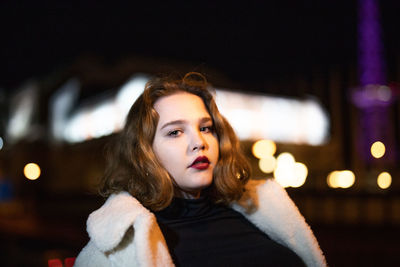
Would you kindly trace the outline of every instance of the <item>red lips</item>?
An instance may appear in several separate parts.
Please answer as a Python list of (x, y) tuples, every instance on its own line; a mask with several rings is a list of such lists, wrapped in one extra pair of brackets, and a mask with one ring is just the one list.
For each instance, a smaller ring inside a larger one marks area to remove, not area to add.
[(208, 158), (205, 156), (198, 156), (189, 167), (192, 168), (198, 169), (199, 170), (203, 170), (208, 168), (209, 164), (210, 163)]

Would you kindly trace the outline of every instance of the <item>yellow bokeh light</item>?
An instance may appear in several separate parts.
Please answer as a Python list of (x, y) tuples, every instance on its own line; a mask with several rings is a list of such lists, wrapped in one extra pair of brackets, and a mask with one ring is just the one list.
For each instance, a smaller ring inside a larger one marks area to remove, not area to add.
[(338, 187), (337, 180), (338, 182), (338, 177), (340, 173), (339, 171), (334, 171), (330, 173), (327, 178), (327, 182), (329, 187), (333, 188), (337, 188)]
[(331, 176), (332, 178), (332, 172), (328, 174), (327, 179), (327, 183), (330, 188), (334, 188), (334, 186), (331, 181), (332, 180)]
[(385, 152), (386, 149), (384, 144), (382, 142), (378, 141), (373, 143), (370, 150), (371, 150), (371, 152), (372, 156), (376, 158), (380, 158), (384, 156)]
[(380, 173), (377, 179), (377, 183), (380, 188), (382, 189), (386, 189), (390, 186), (392, 182), (392, 178), (390, 174), (387, 172), (384, 172)]
[(276, 181), (284, 187), (298, 187), (302, 186), (305, 182), (308, 174), (308, 170), (305, 164), (299, 162), (295, 162), (294, 156), (286, 151), (278, 156), (276, 163), (276, 167), (273, 173)]
[(288, 152), (283, 152), (285, 153), (281, 153), (277, 158), (277, 164), (282, 165), (293, 165), (295, 163), (295, 159), (293, 155), (292, 154)]
[(273, 172), (276, 166), (276, 159), (272, 156), (267, 156), (269, 157), (261, 158), (259, 161), (259, 167), (263, 173), (269, 173)]
[(329, 187), (334, 188), (348, 188), (352, 186), (354, 184), (355, 180), (355, 176), (353, 172), (349, 170), (345, 170), (341, 171), (334, 171), (329, 174), (327, 178), (327, 183)]
[(260, 140), (256, 142), (255, 142), (252, 147), (252, 152), (255, 157), (260, 159), (269, 157), (274, 155), (276, 151), (276, 143), (271, 140)]
[(41, 173), (40, 167), (35, 163), (30, 163), (26, 164), (23, 171), (26, 178), (31, 180), (35, 180), (39, 178)]
[(354, 184), (355, 180), (355, 176), (353, 172), (349, 170), (343, 170), (345, 171), (341, 171), (340, 174), (338, 183), (339, 187), (344, 188), (348, 188), (352, 186)]
[(294, 167), (294, 176), (295, 178), (291, 186), (294, 187), (299, 187), (303, 185), (305, 183), (308, 172), (306, 165), (300, 162), (296, 162), (293, 167)]
[(292, 165), (287, 168), (280, 167), (278, 166), (274, 171), (274, 176), (276, 181), (283, 187), (287, 187), (291, 186), (293, 178), (294, 178)]

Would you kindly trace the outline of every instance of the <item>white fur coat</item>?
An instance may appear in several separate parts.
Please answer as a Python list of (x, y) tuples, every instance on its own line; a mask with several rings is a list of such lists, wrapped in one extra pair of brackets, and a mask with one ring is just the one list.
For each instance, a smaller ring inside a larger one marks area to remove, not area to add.
[[(87, 221), (87, 230), (91, 239), (76, 258), (75, 267), (90, 266), (100, 267), (105, 266), (174, 266), (164, 238), (153, 214), (139, 203), (136, 199), (126, 192), (110, 196), (104, 205), (90, 215)], [(318, 243), (311, 230), (298, 210), (283, 188), (273, 180), (261, 181), (251, 180), (246, 187), (247, 190), (239, 202), (233, 204), (232, 208), (241, 213), (251, 222), (272, 239), (294, 251), (304, 261), (307, 266), (326, 266), (326, 262)]]

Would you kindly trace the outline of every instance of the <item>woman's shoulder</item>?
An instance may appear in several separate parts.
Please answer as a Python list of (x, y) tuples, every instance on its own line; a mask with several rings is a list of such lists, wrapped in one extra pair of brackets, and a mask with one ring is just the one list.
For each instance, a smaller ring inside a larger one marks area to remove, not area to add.
[(109, 266), (110, 264), (109, 260), (107, 258), (106, 254), (99, 251), (95, 244), (91, 241), (89, 241), (89, 242), (81, 251), (77, 257), (74, 264), (75, 267), (80, 267), (97, 266), (95, 267)]
[(245, 185), (245, 191), (240, 200), (232, 204), (232, 207), (236, 210), (249, 215), (255, 214), (261, 215), (264, 217), (269, 217), (273, 221), (281, 219), (289, 218), (303, 221), (304, 220), (295, 204), (282, 186), (272, 178), (258, 180), (252, 179)]
[(101, 207), (90, 214), (87, 223), (87, 231), (90, 237), (91, 241), (93, 241), (100, 250), (105, 251), (111, 250), (117, 246), (128, 229), (130, 227), (134, 224), (138, 217), (149, 216), (153, 216), (153, 214), (148, 210), (135, 198), (127, 192), (121, 192), (116, 194), (111, 195)]
[(303, 261), (309, 266), (326, 266), (325, 259), (320, 249), (317, 241), (310, 228), (296, 206), (282, 186), (273, 179), (251, 180), (247, 183), (245, 192), (240, 200), (232, 205), (234, 209), (241, 213), (249, 220), (261, 230), (269, 235), (273, 240), (290, 248), (295, 252), (302, 257)]
[[(82, 263), (78, 266), (110, 266), (112, 261), (119, 266), (137, 266), (139, 262), (146, 266), (173, 266), (164, 238), (157, 224), (154, 214), (148, 210), (136, 199), (127, 192), (120, 193), (111, 195), (103, 205), (97, 210), (90, 214), (87, 223), (87, 230), (90, 237), (90, 241), (77, 258), (77, 262)], [(98, 264), (92, 264), (91, 258), (94, 258)]]

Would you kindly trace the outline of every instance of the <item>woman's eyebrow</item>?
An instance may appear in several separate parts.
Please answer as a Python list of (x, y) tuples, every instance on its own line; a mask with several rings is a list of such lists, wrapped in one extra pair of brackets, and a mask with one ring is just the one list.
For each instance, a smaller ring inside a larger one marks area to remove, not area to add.
[(183, 120), (173, 120), (175, 121), (171, 121), (164, 124), (160, 129), (163, 129), (168, 126), (173, 125), (179, 124), (183, 124), (187, 121)]
[[(181, 125), (187, 123), (187, 121), (185, 120), (178, 119), (180, 120), (174, 120), (166, 123), (159, 129), (161, 130), (171, 125)], [(202, 117), (204, 118), (200, 118), (199, 121), (201, 123), (205, 123), (213, 120), (209, 117)]]
[(199, 120), (200, 123), (203, 123), (208, 122), (213, 120), (209, 117), (204, 117)]

